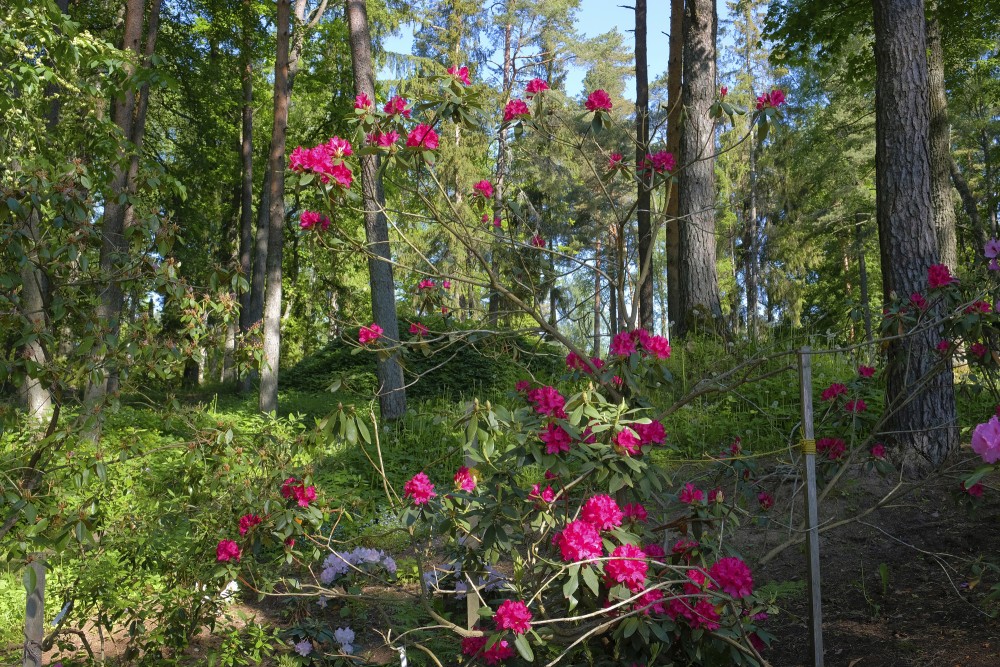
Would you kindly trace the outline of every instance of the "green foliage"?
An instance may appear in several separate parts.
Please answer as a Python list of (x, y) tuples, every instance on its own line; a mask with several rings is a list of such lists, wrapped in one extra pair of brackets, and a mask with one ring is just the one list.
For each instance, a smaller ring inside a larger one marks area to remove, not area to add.
[[(450, 333), (432, 338), (427, 344), (415, 344), (407, 350), (402, 362), (407, 384), (413, 383), (406, 393), (414, 400), (496, 395), (509, 389), (518, 380), (530, 375), (545, 378), (555, 373), (562, 365), (562, 356), (555, 347), (524, 335), (501, 337), (484, 335), (471, 331), (465, 332), (452, 321), (448, 321)], [(356, 329), (282, 373), (281, 386), (306, 391), (325, 391), (336, 384), (358, 395), (373, 394), (376, 387), (375, 371), (376, 351), (359, 350), (352, 342), (357, 340)], [(440, 327), (428, 322), (432, 330), (445, 327), (443, 323)]]

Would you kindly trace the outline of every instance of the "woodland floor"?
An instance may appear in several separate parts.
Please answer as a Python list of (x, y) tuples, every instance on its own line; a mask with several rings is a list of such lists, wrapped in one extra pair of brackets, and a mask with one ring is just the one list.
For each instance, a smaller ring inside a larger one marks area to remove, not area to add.
[[(985, 601), (992, 585), (1000, 582), (1000, 574), (987, 572), (978, 582), (971, 565), (978, 559), (1000, 561), (1000, 491), (996, 479), (987, 479), (985, 497), (972, 503), (956, 494), (959, 476), (933, 478), (910, 494), (858, 521), (824, 533), (821, 539), (822, 592), (826, 667), (1000, 667), (1000, 620), (986, 613), (1000, 614), (1000, 601)], [(808, 633), (807, 595), (801, 585), (806, 579), (804, 545), (788, 547), (768, 564), (755, 566), (755, 585), (771, 582), (797, 582), (801, 591), (783, 596), (778, 603), (780, 610), (763, 627), (775, 636), (774, 646), (763, 654), (773, 667), (811, 667)], [(882, 479), (859, 474), (850, 478), (841, 491), (823, 504), (821, 518), (854, 516), (878, 501), (891, 486)], [(229, 607), (229, 628), (242, 626), (244, 613), (271, 627), (282, 627), (279, 601), (257, 605), (236, 604)], [(753, 543), (741, 545), (749, 557), (759, 557), (786, 538), (787, 531), (774, 527), (767, 531), (746, 531)], [(220, 643), (219, 637), (201, 635), (185, 652), (185, 663), (202, 664), (205, 655)], [(110, 664), (129, 664), (122, 659), (123, 637), (109, 637), (105, 648)], [(373, 661), (398, 664), (391, 655), (368, 655)], [(96, 649), (96, 636), (89, 637)]]
[[(959, 483), (955, 477), (936, 478), (896, 503), (873, 512), (860, 523), (853, 523), (825, 533), (820, 540), (825, 661), (826, 667), (1000, 667), (1000, 621), (985, 612), (1000, 613), (1000, 601), (986, 602), (991, 584), (1000, 583), (995, 572), (977, 581), (970, 564), (978, 558), (1000, 560), (1000, 497), (994, 480), (984, 480), (988, 488), (981, 500), (960, 505), (955, 493)], [(774, 667), (812, 666), (809, 641), (807, 593), (781, 600), (782, 612), (764, 625), (775, 637), (774, 646), (764, 654)], [(767, 565), (755, 568), (755, 582), (806, 580), (804, 546), (788, 548)], [(856, 514), (879, 500), (889, 486), (861, 476), (828, 505), (841, 505), (840, 517)], [(880, 568), (887, 573), (885, 586)]]

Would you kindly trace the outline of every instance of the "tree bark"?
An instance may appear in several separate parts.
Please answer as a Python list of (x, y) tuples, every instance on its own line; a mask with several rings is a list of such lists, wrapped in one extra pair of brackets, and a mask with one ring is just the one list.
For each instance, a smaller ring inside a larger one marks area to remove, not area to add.
[[(684, 42), (683, 22), (684, 10), (684, 0), (671, 0), (671, 16), (667, 81), (668, 96), (667, 151), (679, 159), (682, 121), (682, 73)], [(666, 207), (666, 259), (668, 312), (670, 321), (677, 323), (681, 320), (680, 296), (681, 290), (680, 255), (679, 189), (676, 184), (671, 184)]]
[[(639, 327), (651, 332), (654, 328), (654, 295), (652, 269), (652, 257), (651, 200), (650, 185), (652, 178), (652, 169), (648, 168), (645, 172), (639, 171), (640, 177), (637, 181), (638, 265), (638, 285)], [(635, 0), (635, 62), (636, 96), (636, 165), (642, 164), (649, 151), (649, 102), (647, 52), (647, 0)]]
[[(365, 208), (365, 223), (366, 239), (369, 247), (368, 260), (373, 317), (375, 322), (382, 328), (387, 344), (394, 347), (399, 345), (399, 330), (394, 291), (394, 281), (384, 197), (381, 179), (378, 173), (378, 155), (369, 155), (360, 157), (363, 201)], [(375, 79), (371, 48), (371, 42), (365, 0), (346, 0), (346, 14), (348, 22), (355, 88), (357, 94), (363, 93), (375, 100)], [(398, 350), (378, 361), (377, 370), (379, 389), (378, 393), (382, 420), (397, 420), (405, 414), (406, 398), (403, 375)]]
[[(497, 134), (497, 159), (494, 182), (494, 217), (502, 216), (504, 198), (503, 196), (509, 159), (509, 153), (506, 128), (501, 128)], [(509, 100), (513, 81), (513, 66), (511, 50), (512, 24), (505, 24), (502, 70), (503, 84), (503, 99)], [(488, 310), (490, 326), (496, 327), (498, 321), (501, 297), (498, 290), (491, 288), (489, 296)], [(499, 240), (494, 240), (492, 244), (491, 257), (491, 267), (494, 275), (500, 275), (499, 258)], [(507, 224), (513, 224), (511, 219)], [(498, 236), (499, 231), (494, 228)]]
[(594, 303), (593, 314), (594, 318), (593, 329), (593, 355), (597, 357), (601, 356), (601, 257), (601, 241), (599, 237), (596, 242), (594, 261), (595, 261), (594, 278)]
[(274, 75), (274, 118), (269, 157), (270, 180), (269, 187), (268, 245), (266, 263), (266, 281), (263, 322), (263, 355), (259, 399), (259, 410), (265, 413), (276, 411), (278, 406), (277, 395), (280, 360), (280, 331), (282, 288), (282, 257), (285, 214), (284, 189), (285, 148), (290, 94), (289, 60), (291, 21), (291, 0), (278, 0), (277, 13), (277, 39)]
[[(20, 305), (21, 315), (34, 332), (40, 335), (48, 330), (47, 312), (48, 288), (48, 279), (37, 251), (37, 245), (40, 240), (38, 211), (33, 206), (25, 224), (23, 245), (25, 249), (26, 260), (21, 268), (22, 292)], [(22, 387), (27, 413), (31, 422), (37, 426), (42, 426), (48, 421), (52, 407), (52, 398), (48, 387), (35, 377), (27, 376)], [(47, 365), (48, 356), (41, 342), (36, 339), (23, 346), (21, 353), (26, 359), (43, 368)]]
[(682, 96), (686, 115), (681, 136), (681, 166), (679, 189), (681, 294), (680, 299), (681, 316), (676, 331), (681, 337), (693, 329), (699, 321), (718, 328), (723, 326), (716, 265), (714, 152), (714, 123), (708, 114), (714, 97), (716, 71), (716, 14), (713, 0), (687, 0), (684, 15), (683, 89)]
[[(876, 199), (884, 294), (905, 297), (926, 287), (927, 271), (939, 258), (931, 197), (930, 127), (931, 123), (923, 0), (873, 0), (875, 39), (876, 83)], [(951, 367), (941, 363), (935, 347), (941, 337), (940, 327), (925, 327), (908, 337), (888, 343), (887, 400), (889, 438), (906, 447), (907, 464), (921, 466), (913, 454), (917, 453), (933, 466), (941, 463), (957, 442), (955, 397)]]
[(950, 156), (950, 174), (955, 187), (959, 194), (965, 211), (969, 218), (978, 248), (984, 248), (986, 241), (986, 233), (976, 200), (967, 181), (959, 168), (954, 156)]
[(950, 126), (945, 81), (944, 58), (938, 14), (937, 0), (930, 0), (926, 10), (926, 25), (930, 111), (931, 201), (941, 263), (955, 270), (958, 262), (957, 254), (956, 217), (953, 203), (950, 176), (951, 153)]
[[(251, 27), (254, 14), (251, 0), (243, 0), (242, 54), (242, 109), (241, 113), (242, 131), (240, 153), (241, 167), (240, 224), (239, 259), (241, 274), (249, 283), (252, 279), (254, 246), (253, 212), (253, 59), (251, 49), (252, 38)], [(245, 334), (251, 324), (250, 313), (251, 290), (247, 289), (240, 294), (240, 317), (239, 326), (240, 332)], [(264, 255), (266, 258), (266, 243)]]
[[(133, 222), (134, 210), (128, 198), (136, 192), (140, 154), (143, 141), (149, 91), (149, 84), (142, 84), (137, 94), (129, 88), (113, 105), (113, 121), (120, 129), (126, 141), (132, 144), (128, 149), (131, 155), (126, 169), (115, 168), (110, 195), (105, 202), (102, 226), (102, 245), (99, 258), (100, 271), (107, 279), (97, 310), (97, 318), (108, 338), (115, 339), (119, 334), (124, 303), (124, 292), (121, 284), (122, 274), (127, 265), (129, 255), (124, 232)], [(126, 4), (123, 48), (132, 51), (136, 60), (142, 59), (143, 66), (149, 66), (157, 38), (161, 0), (151, 0), (144, 50), (142, 32), (145, 15), (145, 0), (129, 0)], [(86, 393), (86, 402), (92, 404), (117, 391), (118, 374), (113, 362), (105, 357), (102, 381), (90, 385)], [(134, 67), (128, 66), (130, 75), (134, 74)]]

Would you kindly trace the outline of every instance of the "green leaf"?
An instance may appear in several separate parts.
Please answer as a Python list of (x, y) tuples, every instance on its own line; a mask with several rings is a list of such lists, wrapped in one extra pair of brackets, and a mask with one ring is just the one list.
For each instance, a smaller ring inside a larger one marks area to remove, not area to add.
[(29, 565), (25, 569), (22, 580), (27, 594), (31, 595), (34, 591), (37, 585), (37, 574), (34, 567)]
[(991, 465), (984, 465), (986, 466), (981, 466), (974, 471), (973, 474), (964, 481), (965, 487), (969, 488), (979, 481), (987, 474), (995, 469), (995, 466)]
[(595, 596), (599, 595), (599, 581), (596, 573), (592, 567), (587, 566), (582, 569), (582, 573), (584, 581)]
[(517, 635), (514, 641), (515, 646), (523, 659), (529, 662), (533, 662), (534, 655), (525, 635)]

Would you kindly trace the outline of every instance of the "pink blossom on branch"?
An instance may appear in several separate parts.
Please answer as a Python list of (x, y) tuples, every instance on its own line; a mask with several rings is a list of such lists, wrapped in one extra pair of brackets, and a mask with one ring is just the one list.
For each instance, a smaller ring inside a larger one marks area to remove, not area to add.
[(531, 247), (540, 248), (546, 248), (546, 242), (544, 238), (538, 234), (534, 234), (530, 240)]
[(217, 547), (217, 562), (227, 562), (231, 560), (239, 561), (241, 558), (241, 550), (237, 543), (233, 540), (223, 539), (218, 542)]
[(602, 89), (598, 89), (590, 93), (585, 103), (586, 109), (592, 112), (601, 110), (606, 111), (610, 111), (612, 108), (612, 102), (610, 97), (607, 92)]
[(641, 455), (641, 441), (638, 435), (630, 428), (626, 427), (617, 433), (614, 439), (616, 451), (621, 455), (626, 456), (637, 456)]
[(391, 97), (384, 107), (384, 113), (391, 116), (399, 115), (405, 118), (409, 119), (411, 115), (411, 110), (407, 108), (408, 104), (407, 100), (398, 95)]
[(875, 368), (869, 366), (861, 365), (858, 369), (859, 375), (864, 378), (870, 378), (874, 376), (875, 372)]
[(617, 583), (625, 584), (634, 593), (638, 593), (645, 589), (646, 578), (648, 570), (648, 565), (645, 552), (640, 548), (631, 544), (625, 544), (615, 548), (611, 555), (612, 559), (606, 562), (605, 567), (609, 585), (613, 585)]
[(434, 486), (430, 481), (428, 476), (424, 472), (420, 472), (404, 484), (404, 497), (412, 499), (414, 505), (422, 505), (428, 503), (430, 499), (437, 495), (434, 490)]
[(987, 422), (979, 424), (974, 428), (971, 442), (971, 446), (974, 452), (982, 457), (983, 461), (988, 464), (994, 464), (1000, 461), (1000, 420), (997, 416), (993, 416)]
[(365, 93), (361, 93), (356, 96), (354, 104), (354, 109), (360, 109), (369, 110), (373, 108), (373, 102), (369, 96)]
[(420, 124), (410, 130), (407, 137), (406, 144), (407, 148), (418, 148), (424, 150), (434, 150), (438, 148), (439, 144), (439, 138), (437, 134), (430, 125)]
[(648, 513), (645, 507), (640, 503), (627, 503), (623, 509), (623, 515), (626, 519), (637, 522), (645, 522), (648, 518)]
[(329, 219), (325, 216), (317, 212), (306, 210), (304, 210), (300, 216), (300, 228), (306, 230), (312, 229), (317, 226), (323, 231), (327, 230), (331, 224)]
[(476, 183), (473, 188), (476, 194), (487, 200), (493, 199), (494, 189), (490, 181), (484, 179)]
[(880, 443), (875, 443), (870, 450), (870, 454), (872, 458), (880, 460), (885, 459), (886, 455), (886, 448), (884, 444)]
[(563, 560), (567, 562), (579, 562), (603, 557), (603, 544), (598, 529), (586, 521), (578, 520), (569, 523), (555, 538), (554, 542), (560, 549)]
[(867, 405), (863, 399), (854, 399), (849, 401), (845, 404), (844, 409), (848, 412), (855, 413), (855, 414), (863, 412), (867, 409)]
[(565, 399), (553, 386), (546, 386), (528, 391), (528, 399), (534, 403), (536, 412), (549, 416), (564, 419), (566, 418), (565, 408)]
[(465, 466), (461, 466), (454, 476), (454, 482), (457, 488), (463, 491), (470, 492), (474, 491), (477, 485), (475, 476), (469, 468)]
[(259, 525), (262, 521), (261, 517), (256, 514), (247, 514), (240, 517), (239, 522), (239, 532), (241, 536), (245, 536), (253, 526)]
[(636, 345), (634, 340), (630, 333), (624, 331), (617, 334), (613, 339), (610, 346), (609, 351), (611, 355), (621, 357), (627, 357), (636, 352)]
[(928, 272), (928, 285), (931, 289), (944, 287), (959, 281), (950, 272), (949, 268), (943, 264), (937, 264), (929, 267)]
[(830, 401), (835, 400), (838, 396), (847, 394), (847, 386), (841, 383), (833, 383), (821, 393), (821, 400), (826, 401)]
[(453, 66), (448, 68), (447, 73), (459, 81), (466, 86), (471, 85), (471, 82), (469, 76), (469, 69), (465, 66), (459, 67)]
[(520, 119), (530, 117), (530, 110), (526, 103), (520, 99), (511, 99), (506, 105), (504, 109), (503, 122), (509, 122)]
[(686, 504), (692, 504), (700, 502), (704, 500), (704, 492), (701, 490), (696, 488), (693, 484), (689, 482), (685, 486), (679, 495), (679, 502)]
[(623, 155), (620, 153), (610, 153), (607, 167), (608, 171), (614, 171), (623, 168), (625, 165), (623, 161)]
[(545, 80), (538, 78), (534, 78), (526, 85), (526, 96), (530, 98), (537, 94), (550, 89), (549, 86)]
[(738, 599), (749, 596), (752, 592), (753, 583), (750, 569), (742, 559), (735, 557), (727, 557), (719, 560), (710, 568), (709, 573), (721, 589), (733, 597)]
[(539, 437), (546, 446), (546, 454), (557, 454), (570, 451), (570, 447), (572, 443), (572, 437), (560, 426), (553, 423), (549, 423), (546, 428), (540, 433)]
[(525, 603), (521, 601), (505, 600), (498, 608), (494, 615), (497, 631), (510, 630), (516, 635), (524, 634), (529, 630), (531, 626), (530, 622), (533, 616)]
[(837, 438), (822, 438), (817, 440), (816, 447), (817, 452), (821, 454), (825, 454), (829, 459), (835, 461), (840, 459), (846, 451), (846, 444), (844, 440)]
[(593, 525), (600, 530), (610, 530), (621, 525), (623, 520), (624, 516), (616, 501), (611, 496), (604, 494), (598, 494), (587, 499), (582, 506), (580, 515), (581, 519)]
[(417, 322), (410, 324), (409, 332), (411, 335), (415, 335), (419, 337), (423, 337), (429, 334), (429, 330), (424, 324)]
[(367, 345), (379, 339), (383, 334), (383, 330), (376, 322), (360, 328), (358, 337), (360, 345)]
[(532, 489), (527, 498), (537, 501), (542, 501), (547, 504), (552, 503), (555, 498), (555, 493), (552, 487), (548, 486), (542, 491), (538, 483), (532, 485)]
[(631, 424), (631, 428), (638, 434), (642, 445), (653, 444), (661, 444), (665, 441), (666, 433), (663, 424), (657, 420), (652, 420), (649, 424), (635, 423)]

